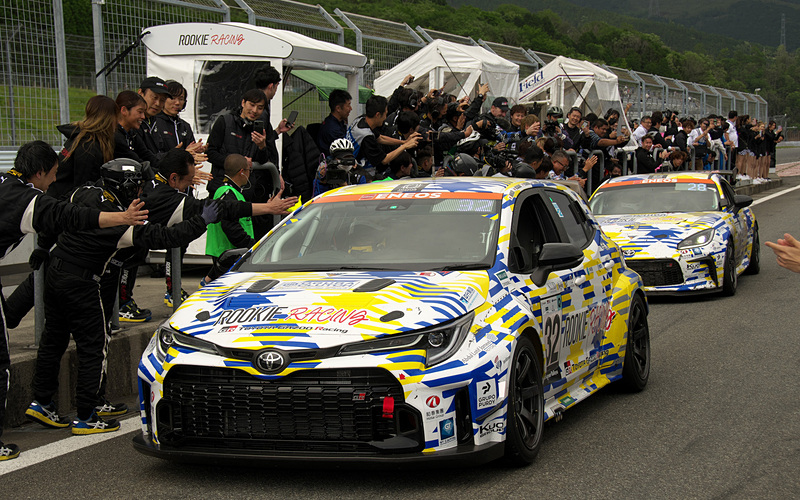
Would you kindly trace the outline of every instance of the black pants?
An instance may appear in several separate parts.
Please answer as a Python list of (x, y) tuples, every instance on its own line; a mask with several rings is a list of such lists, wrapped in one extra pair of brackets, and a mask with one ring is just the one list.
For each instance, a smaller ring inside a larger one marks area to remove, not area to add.
[(79, 418), (87, 419), (100, 401), (105, 382), (106, 360), (109, 337), (101, 292), (101, 284), (90, 277), (82, 277), (52, 265), (48, 271), (44, 296), (46, 323), (38, 351), (33, 386), (34, 397), (42, 404), (48, 404), (57, 392), (61, 359), (69, 344), (70, 336), (75, 339), (78, 361), (78, 369), (76, 387), (76, 400)]
[[(172, 294), (172, 278), (174, 266), (173, 259), (172, 248), (166, 249), (165, 262), (165, 269), (166, 287), (167, 293)], [(186, 247), (180, 249), (180, 254), (181, 268), (182, 270), (182, 261), (184, 256), (186, 252)]]
[(0, 437), (2, 436), (4, 424), (4, 417), (6, 408), (7, 396), (10, 378), (10, 357), (8, 331), (6, 327), (5, 312), (4, 314), (5, 304), (5, 300), (2, 293), (2, 284), (0, 284)]
[(139, 266), (144, 264), (149, 250), (147, 249), (141, 249), (132, 254), (129, 258), (125, 259), (122, 267), (119, 288), (119, 305), (121, 306), (133, 299), (133, 294)]
[(16, 328), (22, 320), (34, 306), (34, 274), (32, 271), (25, 280), (21, 282), (7, 299), (5, 312), (6, 318), (6, 328), (11, 329)]

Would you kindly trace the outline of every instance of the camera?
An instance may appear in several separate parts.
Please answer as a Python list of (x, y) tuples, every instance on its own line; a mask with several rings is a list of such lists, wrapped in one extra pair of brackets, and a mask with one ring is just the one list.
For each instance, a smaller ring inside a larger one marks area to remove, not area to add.
[(554, 120), (545, 120), (543, 124), (543, 135), (555, 136), (558, 132), (559, 125), (558, 121)]
[(487, 164), (490, 165), (495, 172), (502, 172), (506, 167), (506, 163), (509, 162), (513, 165), (518, 162), (519, 157), (515, 150), (509, 149), (496, 150), (492, 149), (485, 154), (484, 159)]

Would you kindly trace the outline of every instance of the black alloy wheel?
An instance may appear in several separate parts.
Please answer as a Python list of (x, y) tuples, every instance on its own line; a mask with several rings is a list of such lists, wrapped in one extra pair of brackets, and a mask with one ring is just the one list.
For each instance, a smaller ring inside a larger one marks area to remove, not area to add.
[(722, 292), (722, 296), (733, 296), (736, 292), (738, 281), (738, 276), (736, 270), (735, 254), (732, 245), (729, 244), (726, 250), (724, 266)]
[(514, 465), (526, 465), (531, 463), (535, 458), (541, 446), (544, 422), (544, 396), (541, 365), (535, 353), (532, 342), (526, 337), (520, 335), (515, 349), (510, 376), (506, 440), (506, 459)]
[(643, 298), (637, 294), (632, 299), (628, 322), (628, 332), (622, 378), (622, 384), (628, 390), (634, 392), (642, 391), (648, 382), (650, 369), (650, 341), (646, 307)]
[(760, 273), (760, 240), (758, 231), (758, 227), (756, 226), (754, 235), (752, 248), (750, 256), (750, 261), (748, 266), (744, 272), (749, 275), (754, 275)]

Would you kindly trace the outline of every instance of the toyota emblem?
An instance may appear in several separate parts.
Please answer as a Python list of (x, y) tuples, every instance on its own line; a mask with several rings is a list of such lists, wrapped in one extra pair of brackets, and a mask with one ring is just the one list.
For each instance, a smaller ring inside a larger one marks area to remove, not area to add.
[(635, 256), (635, 250), (630, 249), (626, 249), (622, 251), (624, 257), (631, 257)]
[(270, 351), (265, 351), (258, 354), (255, 360), (255, 364), (256, 368), (263, 372), (274, 373), (281, 371), (283, 369), (285, 362), (285, 358), (283, 354), (277, 351), (269, 350)]

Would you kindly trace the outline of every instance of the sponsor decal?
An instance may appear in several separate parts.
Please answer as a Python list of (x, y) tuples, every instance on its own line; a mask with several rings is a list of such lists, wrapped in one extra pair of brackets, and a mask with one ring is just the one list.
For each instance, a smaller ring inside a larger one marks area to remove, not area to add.
[(565, 407), (570, 405), (576, 402), (576, 400), (570, 396), (566, 396), (560, 399), (559, 398), (559, 402), (565, 406)]
[(703, 267), (703, 263), (687, 263), (687, 271), (692, 271), (700, 269)]
[(354, 393), (353, 396), (352, 400), (355, 401), (365, 401), (366, 399), (366, 393)]
[(501, 419), (496, 419), (479, 426), (479, 436), (484, 437), (489, 434), (494, 433), (502, 433), (505, 429), (505, 421)]
[(267, 307), (252, 307), (245, 309), (223, 310), (213, 326), (220, 325), (231, 325), (235, 323), (264, 322), (277, 318), (282, 318), (282, 312), (287, 307), (273, 306)]
[(441, 420), (439, 424), (440, 438), (440, 445), (446, 445), (455, 440), (455, 427), (454, 420), (452, 417), (444, 420)]
[(565, 290), (565, 285), (562, 279), (558, 278), (556, 279), (550, 280), (546, 282), (546, 287), (549, 292), (557, 293)]
[(444, 408), (438, 408), (433, 410), (429, 410), (425, 412), (425, 416), (426, 420), (440, 419), (444, 416), (445, 412)]
[(507, 271), (503, 270), (496, 272), (495, 274), (496, 278), (500, 281), (500, 283), (506, 286), (510, 281)]
[(209, 34), (183, 34), (178, 36), (178, 46), (201, 46), (224, 45), (240, 45), (244, 42), (245, 38), (243, 34), (217, 34), (213, 35)]
[(439, 405), (441, 401), (440, 397), (435, 395), (432, 395), (426, 399), (426, 405), (430, 408), (437, 408)]
[(368, 194), (360, 196), (360, 200), (383, 200), (406, 199), (435, 199), (440, 198), (442, 193), (405, 192), (393, 192), (391, 193), (386, 193)]
[(499, 357), (500, 356), (496, 356), (494, 360), (494, 365), (497, 370), (500, 370), (502, 366), (502, 362)]
[(656, 183), (676, 183), (679, 181), (675, 178), (652, 178), (648, 179), (644, 179), (640, 182), (643, 184)]
[(362, 309), (356, 310), (351, 310), (340, 308), (318, 306), (312, 309), (305, 307), (296, 308), (291, 310), (286, 318), (304, 322), (313, 322), (322, 323), (333, 322), (353, 326), (367, 319), (367, 311)]
[(311, 290), (315, 289), (340, 290), (348, 290), (356, 287), (361, 282), (357, 281), (338, 281), (323, 280), (319, 281), (289, 281), (281, 282), (272, 289), (294, 289)]
[(468, 287), (460, 298), (460, 302), (464, 304), (469, 310), (475, 301), (476, 301), (480, 293), (476, 289), (472, 287)]
[(477, 383), (477, 409), (480, 410), (494, 407), (497, 403), (497, 385), (495, 379), (488, 379)]
[[(488, 339), (490, 334), (487, 334), (487, 340), (481, 344), (475, 347), (471, 350), (463, 357), (459, 360), (463, 363), (466, 364), (473, 358), (483, 352), (486, 352), (494, 346), (494, 340)], [(496, 335), (495, 338), (496, 341)]]

